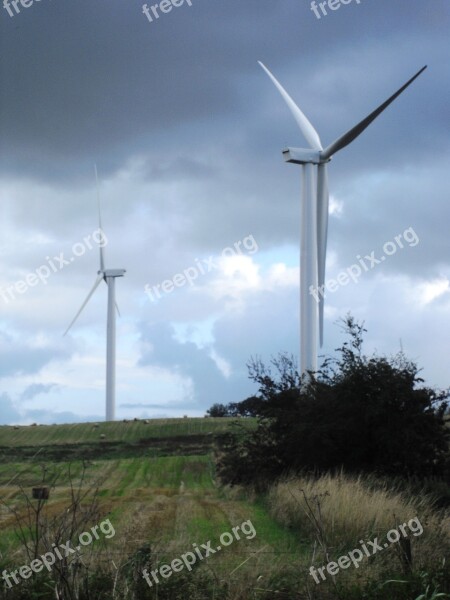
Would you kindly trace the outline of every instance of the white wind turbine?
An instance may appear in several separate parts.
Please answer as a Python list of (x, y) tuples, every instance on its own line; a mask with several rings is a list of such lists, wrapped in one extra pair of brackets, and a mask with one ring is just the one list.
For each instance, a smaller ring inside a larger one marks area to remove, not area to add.
[[(100, 269), (96, 280), (93, 287), (79, 310), (63, 335), (66, 335), (76, 321), (98, 286), (99, 286), (102, 280), (107, 284), (108, 288), (107, 321), (107, 340), (106, 363), (106, 421), (115, 421), (115, 382), (116, 360), (116, 320), (115, 309), (119, 312), (115, 298), (115, 281), (117, 277), (122, 277), (126, 273), (125, 269), (106, 269), (104, 259), (104, 250), (103, 246), (99, 246), (100, 258)], [(95, 165), (95, 171), (97, 194), (99, 225), (99, 229), (103, 235), (101, 216), (100, 197), (97, 170)]]
[[(320, 347), (323, 343), (324, 302), (322, 294), (318, 294), (325, 282), (325, 270), (327, 239), (329, 194), (328, 187), (327, 164), (334, 154), (349, 144), (356, 138), (425, 70), (426, 66), (421, 69), (393, 95), (363, 120), (324, 149), (317, 131), (281, 85), (264, 64), (258, 61), (275, 85), (291, 111), (310, 149), (290, 148), (283, 151), (285, 161), (302, 165), (303, 178), (301, 220), (300, 280), (300, 365), (302, 374), (317, 371), (318, 329), (320, 333)], [(313, 296), (311, 291), (315, 291), (317, 301)]]

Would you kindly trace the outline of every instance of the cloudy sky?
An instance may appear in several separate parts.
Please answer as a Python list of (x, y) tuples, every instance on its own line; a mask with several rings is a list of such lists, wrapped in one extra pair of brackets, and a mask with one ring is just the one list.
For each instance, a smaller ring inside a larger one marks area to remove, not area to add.
[[(327, 281), (368, 255), (386, 258), (363, 272), (358, 280), (327, 293), (324, 354), (332, 353), (344, 340), (337, 321), (349, 311), (367, 326), (366, 351), (392, 354), (400, 347), (423, 368), (422, 375), (431, 386), (449, 386), (450, 261), (449, 141), (449, 0), (354, 0), (316, 18), (308, 0), (191, 0), (150, 21), (142, 11), (142, 0), (36, 0), (30, 5), (0, 9), (0, 423), (66, 422), (104, 418), (107, 289), (102, 284), (66, 338), (62, 335), (94, 283), (99, 266), (94, 163), (99, 170), (107, 267), (127, 269), (125, 277), (116, 281), (121, 316), (117, 323), (117, 417), (202, 415), (212, 403), (238, 401), (257, 391), (247, 377), (246, 363), (252, 355), (268, 359), (282, 350), (299, 356), (299, 289), (300, 168), (283, 162), (281, 151), (286, 145), (306, 146), (292, 116), (256, 60), (265, 62), (304, 110), (326, 145), (367, 115), (426, 63), (429, 69), (359, 138), (330, 163), (331, 209)], [(183, 285), (183, 271), (196, 279)]]

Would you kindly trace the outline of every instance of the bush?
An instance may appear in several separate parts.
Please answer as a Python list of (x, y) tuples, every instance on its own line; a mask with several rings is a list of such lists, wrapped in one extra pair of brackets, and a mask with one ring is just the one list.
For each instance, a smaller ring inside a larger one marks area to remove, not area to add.
[(243, 429), (223, 437), (221, 441), (222, 456), (219, 463), (219, 472), (223, 480), (229, 483), (266, 483), (287, 470), (321, 472), (343, 468), (348, 471), (407, 476), (432, 476), (443, 478), (449, 474), (448, 430), (444, 418), (449, 393), (423, 387), (417, 366), (400, 353), (390, 359), (382, 356), (365, 357), (362, 353), (362, 336), (365, 329), (349, 316), (344, 322), (350, 338), (338, 351), (338, 359), (326, 359), (320, 371), (307, 378), (299, 376), (293, 358), (283, 355), (271, 362), (277, 372), (277, 377), (260, 360), (252, 360), (249, 365), (250, 377), (259, 384), (259, 417), (257, 431), (247, 432)]

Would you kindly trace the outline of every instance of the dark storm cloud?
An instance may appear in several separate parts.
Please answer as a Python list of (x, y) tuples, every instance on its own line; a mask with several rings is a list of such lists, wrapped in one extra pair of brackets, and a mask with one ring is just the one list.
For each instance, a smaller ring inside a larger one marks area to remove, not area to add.
[[(394, 169), (434, 163), (449, 149), (444, 124), (448, 115), (448, 79), (446, 73), (448, 6), (444, 0), (434, 2), (431, 8), (420, 0), (411, 1), (407, 7), (385, 0), (349, 5), (317, 21), (305, 0), (289, 0), (283, 4), (259, 0), (197, 1), (192, 8), (172, 12), (151, 25), (141, 13), (141, 2), (78, 3), (52, 3), (44, 1), (13, 18), (0, 18), (2, 47), (1, 126), (2, 169), (5, 175), (36, 178), (57, 183), (65, 202), (55, 193), (50, 200), (45, 189), (37, 189), (12, 208), (17, 218), (74, 235), (76, 222), (87, 232), (92, 225), (92, 162), (99, 161), (102, 178), (138, 154), (144, 161), (129, 185), (136, 188), (115, 210), (128, 215), (143, 205), (153, 205), (151, 240), (170, 218), (184, 220), (186, 226), (176, 231), (178, 246), (193, 252), (229, 243), (239, 226), (257, 236), (263, 244), (274, 245), (298, 239), (298, 204), (289, 200), (298, 194), (299, 169), (282, 163), (281, 149), (288, 144), (301, 146), (305, 143), (290, 113), (255, 60), (264, 59), (317, 127), (325, 144), (356, 123), (395, 90), (425, 62), (430, 68), (356, 142), (336, 156), (330, 167), (331, 193), (340, 192), (357, 174), (363, 178), (376, 169)], [(144, 184), (173, 184), (175, 198), (167, 198), (167, 191), (138, 189)], [(347, 222), (351, 228), (358, 212), (357, 206)]]
[[(318, 22), (304, 0), (290, 0), (283, 4), (259, 0), (197, 1), (192, 8), (176, 11), (150, 25), (141, 13), (141, 2), (112, 0), (106, 4), (80, 0), (76, 3), (43, 1), (11, 19), (3, 10), (0, 21), (2, 46), (1, 77), (2, 170), (45, 180), (80, 180), (80, 164), (101, 158), (105, 171), (116, 168), (132, 153), (155, 150), (166, 153), (178, 149), (191, 153), (211, 139), (219, 151), (231, 125), (237, 131), (260, 126), (259, 139), (266, 137), (261, 114), (268, 102), (273, 106), (282, 135), (295, 144), (293, 125), (255, 61), (260, 57), (273, 68), (323, 132), (325, 140), (341, 133), (343, 127), (348, 127), (425, 62), (432, 62), (426, 82), (413, 92), (416, 100), (402, 98), (402, 109), (386, 117), (369, 138), (378, 149), (387, 136), (399, 138), (399, 146), (388, 151), (396, 153), (409, 142), (420, 139), (423, 148), (445, 140), (438, 120), (446, 113), (445, 92), (449, 82), (443, 76), (448, 8), (445, 0), (434, 2), (431, 8), (421, 0), (409, 2), (408, 7), (383, 0), (344, 7)], [(411, 118), (417, 117), (417, 105), (421, 106), (421, 117), (411, 133)], [(270, 143), (256, 153), (268, 155)], [(357, 148), (350, 156), (357, 159), (361, 153)], [(370, 154), (380, 159), (380, 150)], [(246, 145), (250, 150), (253, 141), (249, 138)]]
[(166, 181), (192, 179), (197, 180), (210, 180), (215, 176), (219, 176), (218, 169), (198, 160), (187, 156), (183, 157), (179, 157), (175, 156), (170, 158), (164, 163), (158, 163), (148, 160), (146, 162), (141, 169), (141, 173), (145, 180), (152, 182)]

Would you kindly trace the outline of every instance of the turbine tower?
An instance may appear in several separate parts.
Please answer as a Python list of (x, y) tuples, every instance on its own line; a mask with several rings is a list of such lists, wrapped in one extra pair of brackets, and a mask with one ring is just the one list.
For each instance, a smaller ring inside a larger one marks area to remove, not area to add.
[(318, 336), (321, 348), (323, 343), (324, 299), (325, 270), (328, 226), (328, 212), (329, 199), (327, 165), (333, 155), (351, 143), (425, 70), (426, 66), (421, 69), (395, 93), (363, 120), (324, 149), (317, 132), (301, 110), (274, 76), (262, 62), (258, 61), (278, 90), (288, 106), (310, 148), (288, 148), (282, 152), (286, 162), (302, 165), (301, 245), (300, 243), (300, 362), (301, 374), (317, 371)]
[[(106, 421), (115, 421), (115, 382), (116, 360), (116, 318), (115, 311), (119, 312), (115, 297), (115, 282), (116, 278), (124, 276), (126, 269), (105, 269), (104, 250), (103, 246), (99, 246), (100, 256), (100, 269), (93, 287), (79, 310), (63, 335), (66, 335), (76, 321), (102, 280), (107, 284), (108, 290), (107, 317), (106, 381)], [(95, 165), (95, 174), (96, 180), (99, 226), (99, 230), (103, 233), (101, 217), (100, 197), (97, 170)]]

